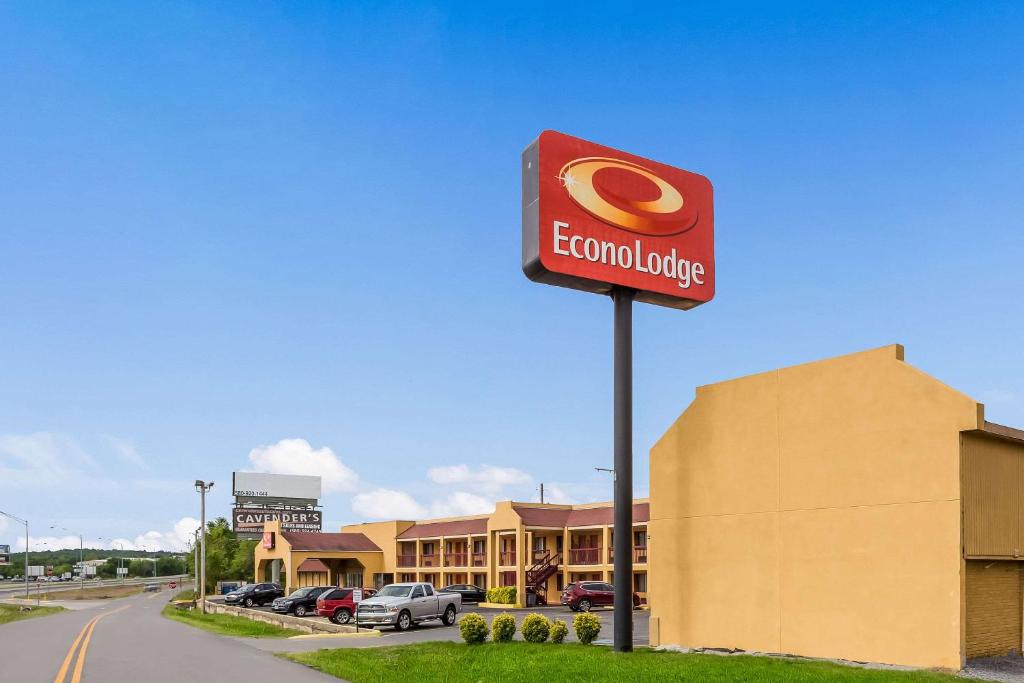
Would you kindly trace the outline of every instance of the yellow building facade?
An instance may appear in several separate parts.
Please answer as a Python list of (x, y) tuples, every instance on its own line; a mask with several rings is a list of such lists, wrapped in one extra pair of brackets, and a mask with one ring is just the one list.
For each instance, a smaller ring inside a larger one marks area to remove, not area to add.
[(981, 404), (905, 363), (901, 346), (888, 347), (769, 372), (697, 388), (696, 398), (650, 451), (651, 639), (653, 645), (728, 648), (959, 670), (966, 656), (1021, 651), (1021, 560), (1024, 544), (1024, 432), (985, 422)]
[[(281, 582), (286, 590), (307, 585), (337, 585), (377, 587), (393, 582), (424, 581), (439, 587), (456, 584), (472, 584), (485, 589), (497, 586), (516, 586), (517, 606), (526, 606), (530, 601), (556, 603), (563, 586), (577, 580), (613, 581), (612, 504), (562, 505), (501, 501), (492, 514), (416, 521), (398, 520), (347, 525), (337, 534), (298, 534), (280, 531), (278, 522), (267, 522), (264, 535), (268, 542), (258, 544), (255, 559), (255, 580)], [(634, 590), (646, 601), (649, 563), (647, 536), (649, 501), (641, 500), (634, 505), (633, 530)]]

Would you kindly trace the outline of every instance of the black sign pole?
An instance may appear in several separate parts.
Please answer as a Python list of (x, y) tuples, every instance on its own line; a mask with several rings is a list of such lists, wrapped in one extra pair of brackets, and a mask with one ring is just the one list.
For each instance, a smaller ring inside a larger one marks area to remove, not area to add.
[(632, 553), (632, 510), (633, 506), (632, 473), (633, 460), (632, 447), (632, 304), (635, 293), (632, 289), (614, 287), (611, 294), (614, 304), (614, 499), (613, 503), (614, 593), (614, 652), (631, 652), (633, 648)]

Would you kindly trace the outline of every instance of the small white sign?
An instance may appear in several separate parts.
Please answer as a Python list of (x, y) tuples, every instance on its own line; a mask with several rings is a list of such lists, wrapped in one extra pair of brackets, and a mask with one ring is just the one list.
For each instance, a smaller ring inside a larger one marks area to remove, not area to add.
[(362, 601), (363, 597), (363, 590), (360, 588), (354, 588), (352, 592), (352, 598), (354, 603), (358, 603)]
[(117, 576), (118, 575), (127, 575), (128, 573), (128, 568), (124, 567), (120, 567), (116, 569)]
[(33, 565), (29, 565), (27, 568), (27, 576), (31, 576), (40, 577), (45, 575), (45, 566)]

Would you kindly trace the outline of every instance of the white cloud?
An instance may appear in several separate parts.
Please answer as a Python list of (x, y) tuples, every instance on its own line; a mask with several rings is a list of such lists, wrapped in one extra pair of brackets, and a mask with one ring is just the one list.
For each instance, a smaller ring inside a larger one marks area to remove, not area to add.
[(352, 508), (355, 513), (365, 519), (419, 519), (427, 516), (427, 510), (413, 499), (408, 493), (391, 489), (380, 488), (354, 496), (352, 502)]
[(557, 484), (545, 484), (545, 503), (562, 504), (576, 504), (580, 502), (567, 492), (564, 488)]
[(505, 487), (528, 485), (532, 483), (532, 478), (527, 472), (513, 468), (484, 465), (474, 469), (464, 463), (459, 465), (436, 467), (428, 470), (428, 476), (431, 481), (438, 484), (470, 484), (487, 493), (496, 493)]
[(249, 454), (249, 460), (257, 472), (280, 474), (313, 475), (322, 477), (323, 492), (328, 493), (336, 491), (354, 491), (359, 481), (358, 475), (341, 461), (339, 457), (328, 447), (314, 449), (307, 440), (299, 438), (281, 440), (275, 444), (260, 446), (251, 450)]
[(457, 491), (441, 500), (435, 501), (431, 506), (431, 515), (439, 517), (472, 515), (493, 513), (495, 506), (494, 501), (472, 493)]
[(148, 465), (138, 452), (134, 444), (127, 440), (118, 437), (110, 436), (103, 437), (109, 442), (113, 450), (118, 457), (127, 463), (143, 469), (148, 469)]
[[(138, 534), (132, 539), (124, 538), (102, 539), (82, 538), (84, 548), (156, 551), (185, 551), (189, 541), (200, 524), (199, 520), (186, 516), (174, 523), (171, 528), (164, 531), (151, 530)], [(80, 547), (79, 536), (68, 534), (60, 536), (30, 536), (30, 552), (64, 549), (76, 549)], [(15, 546), (23, 552), (25, 545), (24, 536), (15, 540)]]
[(29, 486), (37, 486), (44, 482), (49, 485), (63, 482), (72, 478), (76, 471), (82, 468), (95, 468), (96, 463), (76, 442), (66, 436), (45, 432), (20, 435), (16, 434), (0, 435), (0, 482), (12, 487)]

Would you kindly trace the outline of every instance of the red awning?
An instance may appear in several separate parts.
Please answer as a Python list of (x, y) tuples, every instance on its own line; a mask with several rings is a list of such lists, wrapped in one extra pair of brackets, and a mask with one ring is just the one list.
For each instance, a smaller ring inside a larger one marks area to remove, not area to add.
[(317, 559), (310, 558), (302, 562), (297, 569), (297, 572), (302, 573), (326, 573), (329, 571), (327, 566), (321, 561)]

